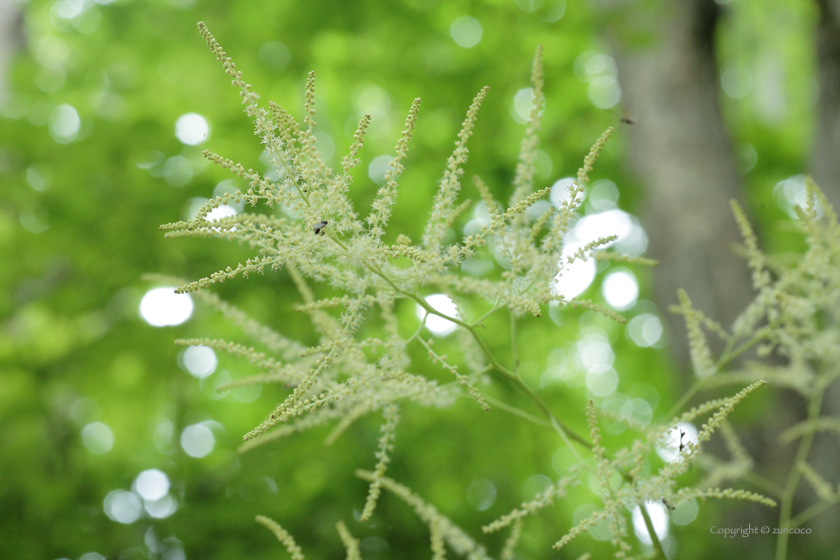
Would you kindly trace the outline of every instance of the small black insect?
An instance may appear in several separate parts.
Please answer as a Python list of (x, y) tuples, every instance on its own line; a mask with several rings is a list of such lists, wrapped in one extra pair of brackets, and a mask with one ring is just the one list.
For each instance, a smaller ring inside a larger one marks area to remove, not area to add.
[(686, 446), (686, 444), (683, 444), (683, 438), (685, 435), (685, 431), (684, 433), (681, 429), (680, 432), (680, 439), (679, 450), (681, 453)]
[(313, 230), (316, 235), (321, 234), (323, 229), (327, 226), (328, 222), (329, 221), (323, 220), (313, 225)]
[(637, 123), (630, 115), (627, 111), (620, 113), (615, 110), (610, 110), (615, 116), (619, 117), (619, 121), (624, 124), (629, 125), (633, 125)]
[(662, 500), (662, 502), (669, 510), (673, 511), (675, 508), (673, 505), (672, 507), (664, 497)]

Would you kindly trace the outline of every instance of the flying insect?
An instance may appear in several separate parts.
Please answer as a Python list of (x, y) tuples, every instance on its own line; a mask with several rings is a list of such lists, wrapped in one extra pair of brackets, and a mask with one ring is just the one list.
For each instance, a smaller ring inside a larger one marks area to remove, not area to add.
[(313, 230), (316, 235), (321, 234), (322, 234), (324, 228), (328, 225), (328, 221), (324, 220), (323, 220), (313, 225)]

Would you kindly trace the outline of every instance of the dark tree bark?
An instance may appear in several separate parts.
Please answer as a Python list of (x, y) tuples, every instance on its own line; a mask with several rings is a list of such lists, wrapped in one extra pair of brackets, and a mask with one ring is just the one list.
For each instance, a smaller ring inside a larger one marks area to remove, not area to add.
[[(811, 155), (811, 169), (814, 179), (824, 192), (835, 210), (840, 210), (840, 0), (817, 0), (820, 16), (816, 31), (816, 50), (819, 79), (819, 99), (817, 109), (817, 123)], [(832, 483), (838, 484), (837, 466), (840, 461), (840, 452), (836, 438), (823, 436), (816, 439), (811, 464)], [(828, 389), (824, 398), (823, 415), (836, 417), (840, 416), (840, 383), (835, 381)], [(814, 520), (816, 526), (825, 531), (834, 530), (840, 518), (837, 508), (832, 508)], [(840, 318), (840, 309), (831, 318), (836, 323)]]
[[(684, 371), (688, 371), (689, 361), (685, 326), (681, 318), (667, 312), (668, 307), (677, 301), (676, 292), (680, 287), (686, 290), (696, 308), (728, 327), (753, 296), (750, 277), (744, 260), (733, 254), (732, 247), (741, 239), (729, 206), (730, 198), (740, 198), (740, 179), (719, 105), (718, 73), (714, 45), (716, 27), (720, 17), (720, 7), (712, 0), (682, 0), (678, 2), (662, 2), (641, 16), (639, 3), (627, 7), (635, 12), (621, 21), (611, 34), (625, 106), (633, 113), (635, 124), (629, 127), (629, 161), (647, 193), (642, 220), (650, 239), (649, 254), (661, 263), (654, 272), (654, 297), (668, 319), (675, 356)], [(642, 46), (630, 45), (629, 35)]]
[(819, 98), (817, 110), (817, 124), (811, 158), (811, 169), (815, 180), (835, 208), (840, 208), (840, 3), (836, 0), (817, 0), (820, 12), (820, 17), (816, 33), (816, 49), (819, 78)]

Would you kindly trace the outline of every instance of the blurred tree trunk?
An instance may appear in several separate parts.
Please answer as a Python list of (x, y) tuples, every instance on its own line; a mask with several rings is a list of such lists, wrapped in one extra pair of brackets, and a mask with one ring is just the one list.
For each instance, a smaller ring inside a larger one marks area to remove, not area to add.
[(816, 49), (819, 78), (819, 99), (817, 111), (817, 125), (811, 159), (811, 167), (814, 179), (825, 192), (832, 205), (836, 208), (840, 208), (840, 135), (840, 3), (836, 0), (816, 0), (820, 13), (816, 36)]
[(719, 106), (718, 72), (713, 42), (721, 8), (712, 0), (682, 0), (678, 2), (634, 3), (624, 4), (612, 14), (622, 16), (610, 30), (625, 107), (630, 111), (635, 124), (628, 126), (629, 162), (646, 190), (642, 221), (650, 239), (649, 254), (661, 263), (654, 271), (654, 296), (669, 323), (675, 356), (684, 372), (689, 370), (686, 330), (682, 318), (668, 312), (668, 307), (677, 302), (677, 288), (685, 288), (697, 309), (728, 327), (753, 297), (750, 276), (744, 260), (732, 253), (733, 245), (741, 239), (729, 205), (730, 199), (741, 197), (740, 180), (731, 145)]
[[(746, 262), (731, 251), (740, 236), (729, 207), (729, 199), (741, 197), (739, 173), (719, 104), (718, 68), (715, 53), (715, 36), (722, 9), (712, 0), (640, 3), (615, 0), (611, 16), (616, 22), (607, 30), (613, 47), (624, 104), (635, 123), (627, 128), (629, 163), (644, 186), (646, 198), (642, 220), (650, 239), (650, 255), (661, 263), (654, 273), (654, 296), (663, 312), (676, 300), (676, 290), (681, 287), (687, 291), (697, 309), (728, 327), (754, 295)], [(840, 205), (840, 0), (816, 0), (822, 13), (816, 36), (820, 83), (818, 123), (812, 157), (812, 172), (836, 208)], [(761, 426), (741, 436), (751, 455), (771, 479), (782, 484), (790, 470), (792, 448), (779, 446), (777, 433), (804, 418), (801, 397), (782, 392), (776, 406), (777, 412)], [(668, 314), (674, 352), (683, 372), (690, 369), (686, 334), (681, 318)], [(831, 473), (838, 462), (837, 444), (821, 440), (811, 458), (820, 473)], [(779, 512), (755, 507), (749, 514), (752, 520), (763, 517), (770, 526)], [(826, 412), (840, 409), (840, 395), (834, 391), (826, 397)], [(817, 522), (823, 527), (836, 526), (838, 514), (825, 512)], [(770, 557), (773, 550), (763, 548), (771, 543), (760, 543), (756, 556)], [(800, 511), (809, 502), (799, 502), (793, 509)]]
[(22, 5), (12, 0), (0, 0), (0, 103), (8, 93), (8, 74), (12, 56), (17, 49), (23, 45), (22, 26)]
[[(629, 2), (614, 14), (623, 16), (609, 29), (625, 108), (631, 112), (634, 124), (628, 126), (628, 162), (646, 191), (641, 220), (650, 240), (649, 255), (660, 261), (654, 272), (654, 297), (670, 328), (670, 344), (683, 376), (675, 394), (679, 396), (695, 379), (690, 366), (687, 334), (683, 318), (667, 311), (677, 301), (676, 290), (684, 288), (697, 309), (727, 328), (754, 297), (747, 262), (733, 253), (733, 246), (741, 240), (728, 201), (741, 198), (741, 186), (732, 146), (720, 108), (715, 38), (722, 9), (712, 0), (683, 0), (647, 3)], [(780, 450), (774, 441), (782, 426), (765, 426), (746, 435), (744, 442), (753, 458), (761, 466), (789, 464), (788, 450)], [(778, 512), (753, 507), (747, 515), (769, 526), (778, 519)], [(772, 557), (774, 544), (762, 541), (755, 557)], [(713, 453), (726, 461), (728, 454), (719, 440), (712, 440)], [(772, 480), (784, 480), (787, 472), (770, 467)], [(798, 418), (787, 417), (785, 427), (797, 422)]]
[[(836, 210), (840, 209), (840, 0), (817, 0), (820, 14), (816, 32), (816, 50), (819, 79), (819, 98), (817, 110), (817, 123), (811, 157), (811, 171), (815, 180)], [(816, 439), (811, 464), (832, 483), (838, 484), (837, 465), (840, 461), (840, 452), (836, 438), (824, 434)], [(836, 381), (828, 389), (824, 398), (823, 415), (836, 417), (840, 415), (840, 385)], [(816, 518), (815, 523), (820, 530), (831, 530), (838, 525), (840, 514), (835, 507)], [(833, 321), (840, 321), (840, 310), (833, 316)]]

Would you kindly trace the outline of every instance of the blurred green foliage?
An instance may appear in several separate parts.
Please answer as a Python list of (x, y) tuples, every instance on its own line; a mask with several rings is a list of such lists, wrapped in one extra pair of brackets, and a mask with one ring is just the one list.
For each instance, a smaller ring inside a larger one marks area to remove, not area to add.
[[(238, 337), (236, 330), (198, 306), (188, 323), (156, 329), (139, 318), (138, 305), (149, 285), (139, 279), (144, 272), (163, 272), (193, 279), (252, 255), (246, 249), (210, 241), (163, 240), (157, 225), (185, 217), (194, 197), (208, 198), (228, 174), (201, 161), (202, 147), (261, 170), (260, 148), (234, 90), (196, 32), (195, 22), (204, 20), (258, 92), (299, 116), (306, 72), (316, 70), (318, 132), (329, 135), (335, 145), (334, 165), (345, 153), (360, 113), (379, 101), (351, 196), (364, 209), (376, 191), (365, 166), (375, 157), (391, 153), (410, 102), (417, 95), (424, 101), (389, 233), (420, 237), (422, 220), (467, 105), (482, 85), (492, 87), (477, 124), (466, 174), (481, 173), (499, 199), (506, 199), (523, 127), (513, 119), (515, 93), (526, 86), (534, 47), (544, 44), (547, 94), (539, 181), (544, 185), (573, 174), (592, 142), (619, 115), (592, 105), (577, 61), (583, 51), (608, 52), (599, 32), (605, 14), (576, 2), (538, 1), (248, 2), (165, 0), (104, 2), (35, 0), (22, 5), (26, 46), (15, 56), (0, 125), (0, 369), (0, 557), (29, 559), (72, 558), (94, 551), (108, 558), (177, 558), (181, 546), (187, 558), (275, 558), (284, 553), (269, 532), (254, 523), (255, 514), (269, 515), (284, 525), (312, 559), (343, 556), (334, 523), (341, 518), (362, 542), (366, 558), (420, 558), (429, 555), (427, 530), (402, 503), (384, 495), (374, 521), (363, 526), (355, 521), (367, 491), (352, 469), (372, 466), (379, 419), (361, 421), (331, 448), (321, 446), (325, 430), (294, 436), (241, 457), (234, 453), (242, 434), (260, 422), (283, 394), (269, 386), (254, 400), (213, 394), (214, 376), (199, 382), (179, 367), (174, 338), (200, 336)], [(408, 408), (399, 430), (390, 476), (407, 484), (479, 539), (481, 526), (523, 501), (523, 483), (535, 474), (555, 478), (565, 466), (553, 433), (496, 409), (484, 414), (467, 398), (452, 409), (433, 412)], [(814, 16), (809, 6), (744, 0), (732, 3), (730, 18), (721, 31), (721, 64), (754, 69), (765, 59), (781, 73), (788, 93), (781, 112), (766, 113), (757, 72), (751, 93), (724, 103), (744, 164), (744, 179), (760, 228), (770, 247), (797, 248), (774, 227), (784, 217), (770, 189), (804, 168), (815, 88), (810, 27)], [(520, 352), (527, 381), (536, 389), (553, 348), (570, 348), (582, 327), (595, 324), (609, 333), (624, 394), (650, 399), (656, 418), (665, 413), (681, 390), (662, 350), (633, 345), (622, 328), (590, 313), (571, 312), (522, 323)], [(220, 285), (216, 291), (259, 319), (288, 333), (309, 333), (307, 324), (288, 307), (297, 297), (284, 272)], [(107, 518), (102, 503), (112, 490), (127, 489), (146, 468), (166, 472), (179, 509), (169, 517), (122, 524)], [(550, 545), (569, 528), (575, 509), (595, 499), (585, 484), (544, 514), (526, 522), (520, 558), (549, 558)], [(708, 535), (720, 511), (710, 502), (691, 526), (672, 527), (681, 557), (702, 558), (746, 548)], [(609, 178), (619, 186), (623, 210), (639, 212), (640, 189), (619, 164), (626, 138), (620, 131), (601, 158), (593, 178)], [(584, 432), (585, 387), (554, 386), (540, 390), (545, 400), (579, 432)], [(201, 460), (185, 455), (176, 437), (185, 426), (209, 420), (217, 421), (215, 450)], [(207, 118), (212, 132), (202, 146), (185, 146), (173, 135), (176, 118), (193, 111)], [(63, 103), (73, 106), (82, 120), (77, 139), (57, 142), (50, 118)], [(113, 449), (101, 456), (84, 447), (81, 429), (92, 422), (107, 423), (114, 435)], [(450, 23), (465, 15), (478, 19), (484, 31), (480, 43), (463, 49), (450, 38)], [(467, 500), (467, 488), (474, 481), (491, 480), (499, 494), (490, 509), (478, 512)], [(610, 553), (609, 544), (582, 537), (564, 552), (571, 558), (590, 549), (598, 558)], [(512, 388), (499, 383), (487, 392), (518, 407), (530, 407)], [(489, 343), (504, 357), (505, 325), (487, 321)], [(217, 372), (248, 373), (246, 363), (220, 354)], [(193, 173), (166, 175), (164, 167), (175, 156), (184, 157)], [(733, 416), (740, 425), (759, 421), (751, 411), (761, 399)], [(413, 307), (398, 309), (407, 330), (417, 325)], [(651, 272), (636, 270), (644, 297)], [(597, 279), (585, 295), (602, 302)], [(495, 554), (504, 536), (484, 539)], [(785, 40), (767, 43), (782, 30)]]

